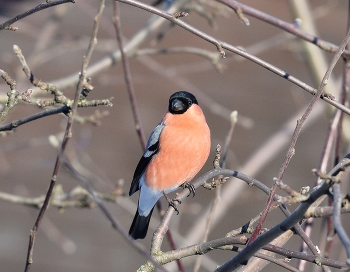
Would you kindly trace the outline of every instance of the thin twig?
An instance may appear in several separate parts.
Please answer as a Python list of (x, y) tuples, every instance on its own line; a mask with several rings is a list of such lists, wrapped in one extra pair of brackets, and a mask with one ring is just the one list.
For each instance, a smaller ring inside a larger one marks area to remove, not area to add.
[(74, 119), (75, 114), (78, 106), (79, 98), (81, 92), (83, 88), (83, 83), (85, 80), (86, 74), (86, 70), (90, 60), (94, 47), (96, 43), (96, 38), (98, 30), (99, 21), (104, 7), (104, 0), (101, 0), (98, 12), (96, 16), (94, 21), (94, 25), (92, 33), (91, 38), (87, 51), (86, 55), (84, 57), (80, 76), (78, 84), (76, 89), (75, 98), (68, 118), (65, 132), (64, 136), (55, 164), (52, 176), (48, 190), (44, 201), (37, 218), (35, 223), (30, 233), (28, 249), (27, 257), (26, 261), (25, 272), (29, 271), (30, 268), (33, 261), (32, 257), (33, 255), (34, 244), (37, 231), (39, 227), (44, 214), (48, 207), (52, 192), (56, 183), (58, 171), (60, 167), (60, 158), (63, 154), (70, 138), (72, 137), (72, 127)]
[[(161, 18), (156, 18), (147, 24), (130, 39), (125, 45), (124, 49), (128, 56), (136, 51), (142, 43), (146, 41), (150, 36), (158, 31), (166, 24), (166, 21)], [(98, 74), (113, 66), (121, 60), (121, 53), (119, 49), (118, 49), (99, 61), (89, 67), (87, 74), (90, 77)], [(59, 88), (69, 88), (74, 86), (77, 82), (76, 73), (69, 76), (52, 82), (55, 85)], [(171, 6), (168, 11), (170, 12), (176, 12), (188, 0), (176, 0)]]
[(219, 53), (216, 51), (211, 51), (199, 48), (187, 46), (178, 46), (180, 47), (160, 48), (146, 48), (140, 49), (134, 52), (135, 53), (129, 57), (137, 57), (146, 55), (163, 54), (192, 54), (200, 56), (205, 58), (211, 61), (212, 64), (218, 72), (223, 72), (225, 69), (225, 65), (224, 65), (220, 62), (221, 58)]
[[(286, 249), (275, 245), (269, 244), (268, 244), (264, 246), (263, 247), (264, 250), (279, 254), (279, 255), (284, 256), (289, 259), (295, 258), (296, 259), (302, 260), (319, 265), (326, 265), (334, 268), (341, 269), (347, 268), (349, 266), (344, 262), (336, 261), (328, 258), (320, 257), (310, 254), (302, 253), (302, 252), (289, 249)], [(218, 247), (218, 249), (234, 251), (240, 252), (243, 250), (242, 249), (234, 245), (228, 245), (224, 246)], [(261, 256), (254, 254), (255, 257), (263, 258), (265, 257)], [(271, 258), (269, 261), (272, 260)]]
[[(208, 253), (214, 249), (233, 244), (243, 245), (247, 242), (247, 238), (243, 236), (239, 237), (228, 237), (216, 239), (211, 241), (207, 242), (200, 243), (182, 248), (174, 251), (165, 252), (161, 252), (153, 257), (160, 263), (164, 264), (168, 263), (174, 260), (196, 255), (202, 255)], [(142, 266), (142, 272), (149, 272), (154, 271), (154, 267), (151, 262), (147, 262), (146, 264)]]
[[(60, 185), (56, 185), (50, 200), (50, 207), (56, 207), (61, 210), (68, 208), (93, 208), (94, 204), (89, 193), (81, 187), (74, 187), (70, 192), (65, 193)], [(39, 209), (42, 207), (45, 197), (44, 195), (37, 197), (24, 197), (3, 192), (0, 192), (0, 199), (6, 201), (13, 203), (27, 206)], [(106, 194), (95, 192), (96, 195), (101, 199), (107, 202), (111, 202), (115, 203), (118, 197), (122, 194), (122, 190), (115, 190), (115, 192), (119, 192), (119, 194), (115, 193)]]
[(119, 12), (118, 3), (117, 1), (114, 1), (114, 16), (113, 21), (115, 28), (116, 35), (120, 50), (121, 53), (122, 65), (124, 73), (124, 78), (130, 101), (134, 120), (135, 128), (141, 144), (142, 149), (145, 150), (146, 144), (146, 140), (142, 126), (136, 98), (135, 92), (132, 81), (130, 67), (129, 62), (127, 58), (125, 53), (124, 44)]
[[(254, 8), (243, 4), (237, 1), (231, 0), (217, 0), (217, 2), (224, 4), (229, 7), (244, 14), (246, 14), (265, 22), (281, 29), (317, 46), (323, 50), (334, 53), (340, 48), (336, 45), (331, 43), (323, 40), (308, 33), (307, 33), (300, 29), (294, 24), (286, 22)], [(342, 53), (346, 56), (350, 56), (350, 51), (346, 50)]]
[[(321, 207), (310, 207), (307, 211), (304, 216), (304, 218), (317, 218), (331, 216), (333, 213), (333, 206), (323, 206)], [(341, 213), (350, 213), (350, 205), (347, 205), (347, 207), (342, 207), (341, 209)]]
[[(228, 50), (245, 58), (282, 77), (305, 90), (316, 97), (317, 90), (279, 68), (274, 66), (267, 62), (259, 58), (248, 53), (241, 48), (239, 48), (225, 42), (219, 40), (190, 25), (185, 22), (175, 18), (172, 14), (166, 12), (143, 3), (135, 0), (117, 0), (120, 2), (128, 4), (145, 10), (160, 16), (181, 27), (193, 34), (208, 42), (213, 44), (217, 49), (220, 53), (222, 57), (225, 57), (225, 53), (224, 49)], [(326, 95), (322, 95), (320, 98), (328, 103), (350, 115), (350, 109), (346, 107), (340, 103), (334, 100), (334, 97)]]
[(220, 165), (223, 168), (225, 168), (226, 164), (227, 155), (229, 148), (229, 146), (231, 142), (233, 137), (233, 133), (238, 120), (237, 115), (238, 117), (238, 113), (237, 111), (233, 111), (230, 115), (230, 128), (228, 132), (226, 137), (224, 146), (221, 158)]
[[(211, 223), (216, 210), (220, 201), (221, 186), (217, 186), (219, 187), (216, 187), (215, 196), (210, 208), (209, 215), (208, 213), (205, 229), (202, 240), (202, 242), (207, 242), (209, 234), (211, 227)], [(221, 147), (220, 145), (217, 145), (216, 151), (216, 155), (213, 164), (215, 169), (220, 167)], [(200, 268), (203, 255), (199, 255), (196, 259), (196, 261), (194, 265), (193, 272), (197, 272)]]
[(149, 260), (154, 263), (156, 267), (162, 271), (168, 271), (156, 262), (149, 254), (147, 249), (141, 244), (130, 238), (129, 234), (116, 219), (103, 202), (91, 185), (88, 179), (77, 171), (67, 157), (63, 154), (60, 159), (62, 163), (73, 175), (79, 182), (89, 193), (93, 200), (98, 206), (102, 212), (107, 218), (110, 222), (113, 228), (117, 230), (123, 237), (127, 241), (133, 245), (139, 252)]
[(9, 76), (8, 73), (2, 70), (0, 70), (0, 75), (4, 80), (10, 87), (11, 91), (8, 93), (7, 94), (8, 98), (7, 102), (2, 110), (0, 114), (0, 122), (2, 122), (13, 108), (17, 105), (19, 101), (17, 97), (18, 95), (17, 86), (16, 81)]
[(314, 263), (318, 265), (322, 264), (325, 265), (340, 269), (343, 268), (347, 267), (347, 264), (344, 262), (335, 261), (331, 259), (320, 257), (322, 256), (316, 256), (311, 254), (307, 254), (302, 252), (283, 248), (276, 246), (268, 244), (263, 247), (263, 249), (285, 256), (289, 258), (294, 258), (307, 261), (307, 262)]
[[(246, 264), (253, 254), (259, 250), (265, 245), (286, 231), (290, 229), (303, 218), (305, 213), (310, 206), (320, 197), (328, 193), (332, 185), (332, 180), (328, 180), (323, 182), (324, 183), (311, 193), (309, 198), (304, 202), (287, 218), (279, 224), (278, 224), (265, 233), (256, 238), (253, 242), (245, 247), (242, 252), (237, 255), (227, 262), (221, 266), (215, 271), (220, 272), (232, 271), (241, 266)], [(331, 170), (330, 175), (333, 177), (337, 177), (337, 180), (341, 180), (347, 173), (347, 170), (350, 166), (350, 154), (348, 154), (336, 167)]]
[(339, 183), (333, 185), (334, 204), (333, 205), (333, 221), (334, 227), (338, 236), (342, 243), (346, 251), (347, 257), (347, 264), (350, 265), (350, 240), (341, 222), (341, 217), (340, 219), (341, 212), (342, 198), (341, 194), (340, 185)]
[[(65, 96), (63, 92), (59, 90), (56, 86), (52, 84), (46, 83), (36, 77), (28, 65), (25, 58), (22, 53), (21, 49), (17, 45), (13, 45), (13, 49), (21, 64), (23, 70), (27, 77), (34, 86), (46, 91), (52, 94), (55, 98), (48, 100), (37, 100), (36, 103), (40, 108), (49, 107), (47, 106), (65, 105), (67, 109), (65, 114), (69, 114), (68, 113), (74, 103), (74, 101)], [(77, 107), (90, 107), (102, 105), (110, 107), (114, 104), (110, 103), (113, 98), (87, 101), (84, 96), (84, 99), (77, 99)], [(16, 98), (15, 103), (20, 98), (26, 102), (30, 102), (30, 96), (33, 90), (29, 90), (23, 93), (18, 93), (18, 91), (11, 91), (11, 95), (9, 98), (9, 102)], [(10, 127), (11, 129), (15, 126), (7, 127), (7, 131)], [(28, 121), (31, 118), (26, 118), (28, 123)], [(84, 89), (86, 84), (84, 83)], [(81, 95), (79, 93), (78, 97)], [(49, 114), (54, 114), (53, 112)], [(14, 102), (11, 103), (14, 104)], [(52, 111), (55, 112), (55, 110)]]
[(0, 126), (0, 131), (10, 131), (22, 125), (27, 123), (44, 117), (61, 113), (68, 114), (70, 108), (65, 105), (60, 107), (42, 111), (29, 116), (25, 117), (21, 119), (15, 120), (10, 123), (3, 125)]
[[(210, 179), (219, 175), (236, 177), (236, 178), (240, 179), (245, 182), (250, 186), (257, 187), (268, 195), (270, 191), (270, 188), (261, 182), (238, 171), (221, 168), (216, 168), (211, 170), (195, 180), (192, 184), (193, 184), (196, 189), (206, 181)], [(161, 223), (158, 227), (154, 234), (152, 241), (152, 251), (156, 253), (161, 251), (161, 247), (163, 240), (163, 238), (168, 228), (170, 220), (172, 216), (174, 211), (173, 207), (169, 207)], [(189, 192), (185, 188), (182, 192), (177, 195), (176, 199), (181, 201), (187, 196)], [(275, 195), (275, 200), (278, 200), (281, 196)]]
[[(283, 180), (284, 173), (286, 170), (292, 157), (295, 153), (295, 146), (299, 135), (304, 124), (311, 112), (317, 100), (323, 95), (324, 89), (327, 84), (329, 78), (335, 66), (342, 54), (350, 40), (350, 29), (347, 34), (343, 40), (338, 50), (334, 56), (321, 82), (316, 94), (312, 99), (309, 105), (302, 116), (298, 121), (297, 119), (297, 125), (293, 134), (290, 145), (288, 150), (284, 161), (280, 169), (277, 179), (279, 180)], [(272, 203), (272, 201), (278, 187), (276, 183), (271, 189), (271, 193), (267, 201), (266, 207), (264, 211), (263, 215), (259, 223), (248, 244), (252, 242), (257, 237), (260, 230), (266, 218), (269, 208)]]
[[(177, 259), (181, 259), (187, 257), (197, 255), (202, 255), (208, 253), (208, 252), (220, 247), (235, 244), (241, 244), (239, 245), (246, 244), (247, 238), (243, 236), (239, 237), (229, 237), (221, 238), (207, 242), (204, 242), (189, 246), (179, 249), (175, 251), (163, 252), (155, 256), (155, 257), (159, 263), (165, 264)], [(146, 267), (145, 271), (153, 271), (154, 267), (148, 262), (142, 267)]]
[[(130, 101), (133, 115), (135, 128), (141, 144), (142, 149), (145, 150), (146, 146), (146, 140), (142, 126), (141, 120), (136, 99), (136, 97), (133, 85), (132, 80), (129, 62), (126, 55), (124, 48), (124, 44), (121, 24), (120, 19), (120, 15), (118, 2), (114, 0), (114, 15), (113, 22), (115, 27), (116, 35), (120, 50), (121, 54), (122, 63), (124, 74), (124, 78)], [(168, 231), (167, 236), (170, 244), (173, 250), (177, 249), (176, 248), (175, 242), (172, 235), (170, 231)], [(177, 264), (180, 271), (185, 271), (184, 267), (181, 261), (177, 259)], [(158, 211), (162, 214), (162, 209), (160, 201), (158, 201), (157, 204)]]
[[(322, 172), (326, 172), (330, 156), (331, 156), (331, 150), (333, 146), (335, 137), (336, 137), (336, 131), (340, 121), (340, 117), (342, 113), (341, 111), (337, 110), (334, 113), (334, 114), (330, 123), (327, 135), (325, 144), (322, 152), (320, 165), (319, 166), (319, 170)], [(307, 237), (311, 237), (313, 218), (308, 218), (304, 224), (304, 231), (307, 235)], [(300, 250), (302, 252), (306, 252), (307, 248), (307, 245), (303, 242), (302, 242)], [(318, 186), (322, 180), (318, 177), (317, 177), (314, 184), (314, 187)], [(304, 264), (305, 260), (304, 262), (303, 260), (298, 263), (299, 270), (300, 269), (304, 271), (302, 268)]]
[[(339, 123), (337, 127), (336, 126), (337, 133), (334, 146), (334, 164), (337, 164), (341, 155), (342, 147), (343, 137), (347, 138), (346, 131), (347, 130), (343, 130), (343, 123), (345, 122), (344, 126), (349, 125), (349, 120), (344, 119), (344, 115), (341, 111), (339, 114)], [(343, 69), (342, 88), (340, 96), (340, 102), (346, 106), (350, 105), (349, 104), (348, 99), (349, 95), (350, 79), (350, 69), (349, 67), (350, 61), (348, 58), (344, 58)], [(334, 240), (333, 238), (335, 234), (333, 223), (333, 217), (328, 217), (327, 220), (327, 231), (325, 252), (325, 256), (329, 256), (331, 251), (332, 251), (332, 247)], [(347, 29), (350, 29), (350, 3), (348, 3), (348, 8)], [(328, 200), (330, 206), (333, 201), (330, 197)], [(350, 48), (349, 43), (346, 47), (346, 50)], [(337, 215), (339, 212), (337, 210)], [(348, 253), (348, 250), (345, 251)], [(340, 220), (340, 218), (337, 219)]]
[(75, 3), (75, 1), (73, 0), (58, 0), (56, 1), (42, 3), (32, 9), (20, 14), (9, 20), (1, 24), (0, 25), (0, 30), (7, 29), (12, 30), (16, 30), (18, 29), (11, 26), (11, 25), (19, 20), (20, 20), (30, 15), (42, 10), (58, 5), (66, 3)]
[[(237, 111), (233, 111), (230, 116), (230, 127), (226, 137), (224, 147), (222, 153), (220, 144), (217, 146), (216, 153), (219, 157), (214, 160), (214, 168), (220, 167), (225, 168), (227, 155), (229, 148), (229, 146), (232, 140), (233, 134), (234, 129), (237, 123)], [(217, 185), (214, 199), (210, 208), (203, 237), (202, 242), (206, 242), (208, 239), (209, 233), (212, 225), (212, 221), (215, 213), (219, 205), (221, 198), (221, 191), (222, 187)], [(199, 271), (201, 264), (202, 256), (198, 256), (194, 265), (193, 272)], [(219, 162), (215, 163), (216, 159)]]
[[(231, 45), (222, 41), (222, 47), (247, 59), (288, 80), (313, 95), (316, 93), (316, 90), (302, 81), (294, 77), (288, 73), (248, 53), (242, 49)], [(129, 42), (125, 46), (125, 50), (128, 55), (132, 55), (138, 50), (138, 46), (148, 38), (151, 35), (155, 33), (164, 23), (164, 20), (160, 20), (156, 19), (147, 25), (131, 38)], [(102, 72), (114, 65), (121, 59), (120, 50), (116, 50), (116, 51), (92, 65), (88, 70), (87, 76), (92, 76)], [(146, 10), (154, 14), (156, 9), (161, 17), (167, 18), (170, 17), (175, 20), (175, 24), (182, 21), (176, 19), (170, 14), (140, 2), (128, 0), (121, 0), (120, 2), (126, 3)], [(75, 73), (67, 77), (53, 81), (53, 84), (59, 88), (68, 88), (73, 86), (77, 81)], [(339, 109), (340, 109), (350, 116), (350, 109), (330, 98), (326, 96), (320, 98), (321, 99)], [(216, 102), (213, 106), (212, 104), (213, 100), (210, 100), (210, 103), (205, 104), (216, 114), (227, 117), (226, 110), (224, 114), (218, 113)], [(180, 0), (172, 5), (170, 12), (174, 12), (182, 5), (185, 0)], [(194, 33), (201, 38), (203, 38), (200, 32)], [(182, 26), (184, 26), (185, 22), (182, 22)], [(161, 15), (163, 12), (165, 15)]]

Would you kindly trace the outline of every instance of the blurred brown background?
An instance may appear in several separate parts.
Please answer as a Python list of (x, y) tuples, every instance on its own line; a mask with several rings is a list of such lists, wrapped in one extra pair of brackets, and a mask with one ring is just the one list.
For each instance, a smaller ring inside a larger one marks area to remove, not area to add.
[[(166, 109), (169, 96), (180, 89), (185, 89), (195, 94), (205, 114), (212, 133), (213, 151), (218, 143), (223, 144), (230, 125), (229, 112), (235, 110), (250, 124), (236, 126), (228, 157), (227, 168), (243, 170), (271, 187), (285, 156), (287, 145), (283, 145), (272, 157), (268, 152), (252, 163), (251, 156), (292, 118), (293, 127), (312, 97), (302, 89), (257, 65), (227, 52), (227, 57), (220, 62), (227, 67), (223, 73), (218, 73), (208, 60), (188, 54), (155, 55), (129, 60), (143, 127), (147, 136), (158, 123)], [(17, 82), (20, 91), (31, 88), (12, 50), (14, 43), (20, 47), (36, 77), (48, 83), (79, 72), (83, 56), (86, 51), (99, 1), (78, 1), (74, 4), (66, 4), (39, 12), (16, 23), (17, 31), (0, 31), (0, 68), (9, 73)], [(67, 209), (62, 212), (50, 207), (37, 234), (31, 271), (134, 271), (146, 261), (111, 226), (99, 209)], [(66, 153), (99, 178), (92, 182), (95, 190), (110, 193), (121, 178), (125, 181), (124, 190), (128, 192), (133, 172), (142, 152), (134, 127), (131, 109), (124, 82), (121, 64), (117, 65), (91, 78), (94, 89), (88, 99), (102, 99), (114, 96), (113, 108), (79, 108), (79, 115), (91, 115), (96, 109), (109, 111), (109, 115), (101, 119), (101, 126), (74, 124), (72, 137)], [(64, 129), (66, 118), (58, 115), (41, 119), (21, 126), (13, 133), (1, 139), (0, 156), (1, 191), (26, 197), (37, 197), (46, 193), (58, 151), (49, 143), (49, 136), (58, 134)], [(275, 27), (249, 17), (250, 26), (243, 25), (232, 11), (225, 9), (224, 15), (216, 17), (214, 29), (203, 17), (193, 12), (183, 20), (219, 39), (236, 46), (240, 46), (312, 86), (317, 87), (300, 40)], [(1, 200), (0, 261), (2, 271), (20, 271), (24, 269), (29, 234), (39, 210)], [(315, 179), (310, 170), (318, 167), (327, 129), (329, 116), (324, 101), (316, 103), (319, 110), (303, 131), (296, 146), (296, 151), (283, 181), (297, 190), (302, 186), (312, 186)], [(238, 189), (238, 196), (230, 206), (224, 203), (227, 211), (211, 232), (209, 239), (223, 237), (228, 231), (240, 227), (261, 211), (268, 197), (255, 188), (244, 185)], [(339, 45), (346, 31), (347, 15), (347, 1), (314, 1), (309, 1), (320, 38)], [(195, 198), (188, 198), (180, 207), (180, 214), (172, 219), (172, 227), (184, 236), (191, 230), (197, 217), (209, 206), (216, 193), (199, 188)], [(140, 48), (162, 48), (180, 46), (195, 46), (215, 52), (215, 47), (178, 27), (170, 29), (163, 39), (154, 46), (155, 36), (150, 37)], [(117, 49), (113, 24), (111, 20), (113, 15), (112, 2), (107, 1), (98, 36), (98, 43), (91, 62), (95, 63)], [(128, 40), (150, 19), (150, 14), (134, 7), (120, 4), (122, 28), (125, 36)], [(288, 1), (265, 0), (261, 1), (244, 1), (244, 3), (278, 18), (292, 23), (295, 19)], [(125, 229), (129, 228), (136, 208), (137, 196), (121, 197), (118, 204), (106, 204)], [(1, 22), (36, 5), (42, 1), (1, 1)], [(200, 271), (213, 270), (216, 264), (222, 264), (236, 253), (215, 250), (209, 253)], [(4, 124), (40, 111), (36, 106), (22, 103), (11, 112)], [(80, 184), (62, 167), (57, 180), (66, 192)], [(270, 227), (284, 218), (278, 210), (268, 217), (265, 227)], [(57, 11), (62, 17), (50, 29), (48, 25), (50, 16)], [(286, 246), (295, 249), (299, 248), (299, 238), (294, 238)], [(339, 83), (342, 66), (340, 62), (335, 69), (334, 77)], [(187, 270), (191, 271), (195, 257), (184, 259)], [(10, 89), (2, 80), (0, 93), (3, 98)], [(290, 142), (290, 130), (275, 139)], [(149, 248), (152, 232), (152, 227), (147, 237), (140, 242)], [(317, 219), (315, 225), (315, 238), (319, 233), (323, 220)], [(213, 152), (202, 172), (212, 169)], [(75, 87), (63, 90), (68, 97), (73, 98)], [(338, 250), (333, 257), (345, 261), (345, 254)], [(281, 271), (279, 267), (270, 264), (264, 271)], [(219, 115), (210, 107), (214, 102), (220, 105)], [(268, 162), (255, 172), (256, 164), (264, 162)], [(45, 38), (50, 38), (42, 49), (40, 44)], [(230, 180), (229, 183), (241, 184), (239, 180)], [(325, 53), (329, 61), (334, 54)], [(164, 251), (169, 245), (164, 241)], [(156, 211), (153, 218), (159, 218)]]

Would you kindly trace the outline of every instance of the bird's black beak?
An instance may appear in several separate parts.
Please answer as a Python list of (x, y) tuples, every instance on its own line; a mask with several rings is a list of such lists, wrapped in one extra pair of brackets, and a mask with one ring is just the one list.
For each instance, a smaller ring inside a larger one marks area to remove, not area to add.
[(180, 100), (178, 99), (174, 99), (171, 103), (171, 107), (174, 112), (183, 111), (185, 107), (184, 103)]

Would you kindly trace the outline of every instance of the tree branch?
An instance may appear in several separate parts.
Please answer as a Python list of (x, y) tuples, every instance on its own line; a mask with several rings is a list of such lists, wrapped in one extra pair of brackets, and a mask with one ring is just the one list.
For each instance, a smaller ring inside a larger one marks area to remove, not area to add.
[(19, 20), (20, 20), (39, 11), (58, 5), (66, 3), (75, 3), (75, 1), (73, 0), (59, 0), (55, 1), (47, 1), (46, 3), (42, 3), (32, 9), (20, 14), (9, 20), (1, 24), (0, 25), (0, 30), (6, 29), (9, 30), (17, 30), (17, 28), (12, 26), (11, 25)]

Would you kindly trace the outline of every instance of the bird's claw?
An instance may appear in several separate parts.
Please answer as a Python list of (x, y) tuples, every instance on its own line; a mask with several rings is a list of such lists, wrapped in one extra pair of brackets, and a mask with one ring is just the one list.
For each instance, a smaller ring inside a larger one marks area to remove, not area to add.
[(169, 204), (169, 206), (173, 207), (174, 209), (177, 213), (178, 216), (179, 212), (179, 211), (175, 203), (176, 202), (178, 202), (178, 204), (181, 204), (181, 200), (177, 199), (170, 199), (167, 194), (163, 191), (163, 194)]
[(191, 193), (193, 198), (195, 195), (195, 188), (193, 184), (189, 183), (185, 182), (187, 183), (183, 183), (183, 184), (179, 186), (183, 188), (183, 189), (187, 188), (189, 191), (189, 195), (188, 193), (187, 197), (191, 195)]
[(181, 200), (175, 199), (170, 199), (169, 201), (168, 199), (169, 206), (173, 207), (176, 212), (177, 212), (177, 216), (179, 213), (179, 211), (175, 203), (176, 202), (178, 202), (178, 204), (181, 204)]

